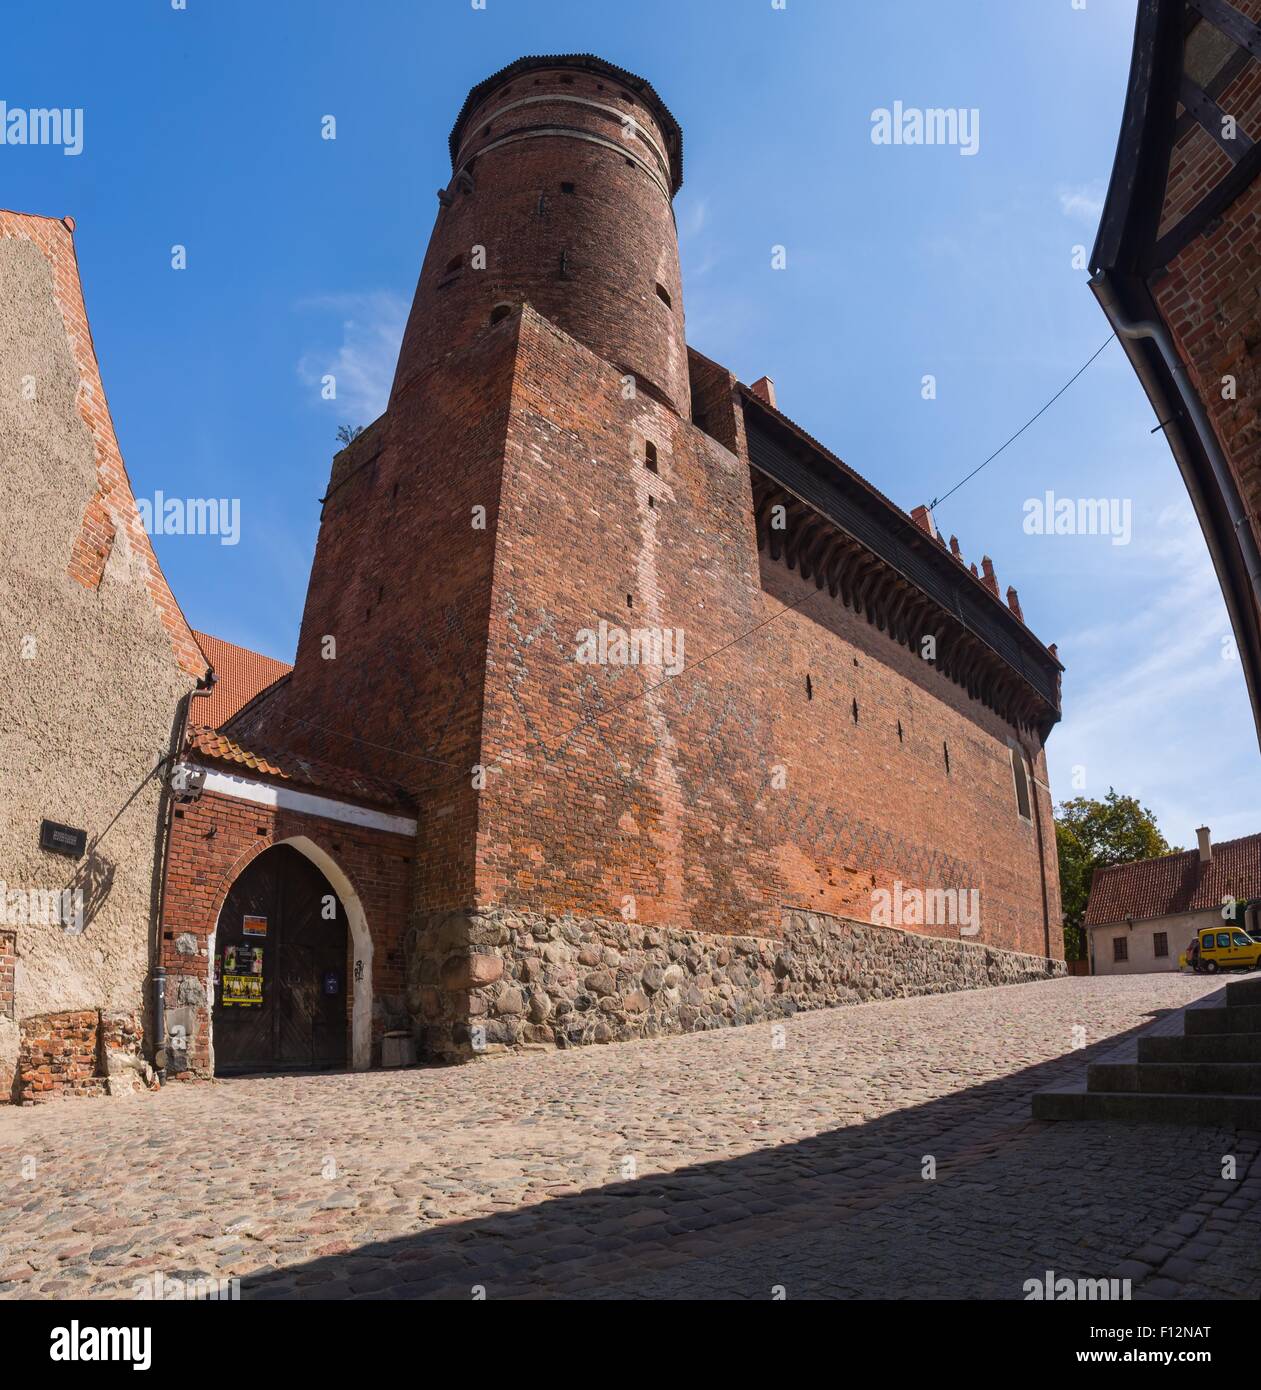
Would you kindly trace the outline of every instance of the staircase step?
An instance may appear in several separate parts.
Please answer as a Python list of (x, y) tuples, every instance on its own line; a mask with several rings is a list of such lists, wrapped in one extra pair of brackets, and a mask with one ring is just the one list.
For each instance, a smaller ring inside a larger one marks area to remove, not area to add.
[(1261, 1096), (1261, 1063), (1223, 1061), (1214, 1059), (1207, 1061), (1143, 1062), (1098, 1062), (1087, 1066), (1087, 1089), (1092, 1092), (1237, 1094)]
[(1242, 1005), (1244, 1006), (1188, 1008), (1184, 1016), (1184, 1027), (1187, 1035), (1259, 1033), (1261, 1029), (1261, 1005)]
[(1224, 1062), (1152, 1063), (1137, 1065), (1138, 1090), (1143, 1093), (1190, 1094), (1229, 1094), (1261, 1096), (1261, 1064)]
[(1033, 1115), (1035, 1119), (1052, 1121), (1103, 1120), (1119, 1122), (1217, 1125), (1252, 1129), (1261, 1128), (1261, 1096), (1226, 1094), (1207, 1094), (1133, 1093), (1090, 1091), (1084, 1085), (1038, 1092), (1033, 1095)]
[(1227, 985), (1226, 1002), (1229, 1007), (1256, 1006), (1261, 1004), (1261, 975), (1251, 975), (1243, 979), (1231, 982)]
[(1239, 1033), (1217, 1033), (1188, 1036), (1140, 1036), (1137, 1040), (1137, 1055), (1139, 1063), (1169, 1063), (1192, 1062), (1227, 1063), (1261, 1063), (1261, 1034)]

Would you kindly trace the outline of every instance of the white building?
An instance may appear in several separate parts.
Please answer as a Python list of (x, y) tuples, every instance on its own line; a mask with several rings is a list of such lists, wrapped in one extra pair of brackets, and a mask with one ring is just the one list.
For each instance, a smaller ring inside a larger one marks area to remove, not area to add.
[(1095, 870), (1084, 920), (1092, 974), (1146, 973), (1179, 969), (1179, 958), (1202, 927), (1234, 925), (1261, 939), (1261, 833), (1213, 845), (1208, 827), (1198, 829), (1198, 849)]

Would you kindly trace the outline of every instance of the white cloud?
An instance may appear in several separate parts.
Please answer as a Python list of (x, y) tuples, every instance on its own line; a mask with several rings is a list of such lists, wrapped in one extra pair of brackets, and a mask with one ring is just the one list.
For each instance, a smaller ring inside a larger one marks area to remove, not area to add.
[[(1104, 619), (1060, 644), (1065, 666), (1065, 718), (1048, 743), (1052, 790), (1057, 802), (1078, 795), (1101, 798), (1111, 785), (1151, 806), (1166, 837), (1184, 847), (1195, 842), (1194, 827), (1210, 823), (1218, 840), (1257, 831), (1248, 788), (1256, 745), (1239, 747), (1239, 729), (1252, 730), (1241, 664), (1222, 655), (1230, 628), (1221, 592), (1196, 519), (1186, 503), (1163, 508), (1142, 530), (1136, 517), (1135, 544), (1143, 544), (1142, 562), (1105, 601), (1115, 605)], [(1073, 788), (1073, 768), (1084, 770), (1085, 788)]]
[(340, 342), (335, 348), (307, 350), (298, 363), (298, 375), (312, 391), (312, 399), (323, 405), (319, 393), (325, 374), (336, 377), (336, 401), (326, 403), (335, 410), (338, 424), (367, 425), (377, 418), (386, 407), (409, 307), (401, 297), (387, 290), (359, 294), (327, 295), (304, 300), (297, 307), (340, 318)]
[(1058, 196), (1062, 213), (1069, 218), (1093, 225), (1097, 224), (1101, 216), (1104, 202), (1104, 194), (1101, 184), (1093, 183), (1073, 188), (1061, 187)]

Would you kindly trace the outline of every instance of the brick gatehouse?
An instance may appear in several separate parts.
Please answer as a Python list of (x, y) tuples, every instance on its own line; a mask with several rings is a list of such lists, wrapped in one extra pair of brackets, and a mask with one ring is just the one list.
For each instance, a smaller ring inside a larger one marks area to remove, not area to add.
[(522, 58), (472, 90), (450, 134), (453, 175), (439, 202), (386, 412), (333, 460), (294, 667), (261, 673), (253, 654), (206, 642), (228, 698), (216, 711), (194, 696), (185, 761), (206, 771), (205, 788), (173, 812), (161, 925), (170, 1067), (205, 1075), (228, 1055), (241, 1066), (312, 1059), (377, 1065), (386, 1034), (405, 1034), (421, 1059), (457, 1059), (509, 1046), (581, 1044), (781, 1017), (802, 1006), (1045, 977), (1063, 970), (1055, 842), (1043, 743), (1059, 716), (1060, 662), (1026, 627), (1016, 594), (941, 539), (926, 508), (906, 514), (777, 409), (768, 378), (749, 386), (686, 345), (673, 198), (683, 178), (681, 129), (649, 83), (597, 57)]

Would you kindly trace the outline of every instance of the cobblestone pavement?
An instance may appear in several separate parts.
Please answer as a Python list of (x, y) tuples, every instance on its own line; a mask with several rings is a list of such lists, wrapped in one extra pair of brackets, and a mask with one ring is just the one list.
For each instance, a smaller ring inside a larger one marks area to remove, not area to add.
[[(692, 1036), (497, 1059), (455, 1069), (246, 1079), (166, 1087), (159, 1095), (0, 1109), (0, 1296), (135, 1296), (145, 1280), (240, 1277), (243, 1298), (454, 1297), (579, 1297), (755, 1297), (881, 1296), (1019, 1298), (1031, 1277), (1131, 1278), (1135, 1296), (1261, 1296), (1261, 1135), (1204, 1129), (1031, 1121), (1031, 1092), (1078, 1078), (1087, 1060), (1117, 1035), (1221, 986), (1178, 974), (1057, 981), (807, 1013), (783, 1024), (782, 1048), (770, 1024)], [(1075, 1024), (1085, 1028), (1089, 1047), (1073, 1051)], [(1226, 1155), (1238, 1163), (1237, 1180), (1222, 1179)]]

